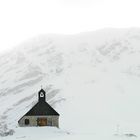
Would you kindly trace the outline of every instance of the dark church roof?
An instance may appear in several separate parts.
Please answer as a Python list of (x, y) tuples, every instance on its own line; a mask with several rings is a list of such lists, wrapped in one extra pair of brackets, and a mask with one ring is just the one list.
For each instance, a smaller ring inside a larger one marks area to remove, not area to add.
[(46, 101), (46, 93), (42, 88), (38, 93), (38, 102), (32, 109), (27, 112), (24, 116), (45, 116), (48, 115), (46, 116), (52, 115), (59, 116), (59, 115)]
[(25, 114), (25, 116), (35, 116), (50, 115), (60, 115), (46, 102), (38, 102), (34, 107)]

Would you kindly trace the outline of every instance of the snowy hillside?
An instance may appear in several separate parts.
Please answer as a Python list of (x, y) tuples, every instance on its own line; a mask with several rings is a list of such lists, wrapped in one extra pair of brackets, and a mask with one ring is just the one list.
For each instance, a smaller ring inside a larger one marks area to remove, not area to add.
[[(39, 136), (43, 134), (45, 138), (55, 139), (82, 139), (93, 138), (101, 140), (107, 137), (106, 139), (128, 139), (132, 138), (139, 139), (140, 137), (140, 61), (140, 29), (105, 29), (92, 32), (83, 33), (75, 35), (43, 35), (29, 40), (21, 44), (11, 51), (0, 55), (0, 131), (1, 135), (6, 132), (10, 132), (11, 128), (14, 132), (13, 136), (0, 137), (5, 140), (10, 139), (35, 139), (34, 133)], [(37, 101), (37, 92), (40, 90), (41, 84), (47, 92), (47, 101), (60, 113), (60, 129), (52, 128), (19, 128), (17, 122)], [(28, 134), (28, 129), (32, 133)]]

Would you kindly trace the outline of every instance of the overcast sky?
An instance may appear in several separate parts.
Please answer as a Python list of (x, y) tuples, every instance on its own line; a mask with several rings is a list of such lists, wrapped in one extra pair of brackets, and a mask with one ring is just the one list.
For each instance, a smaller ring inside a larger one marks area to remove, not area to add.
[(135, 27), (140, 27), (140, 0), (0, 0), (0, 51), (10, 48), (17, 45), (23, 41), (29, 38), (42, 34), (52, 33), (71, 34), (88, 31), (93, 31), (101, 28), (112, 27), (118, 28)]

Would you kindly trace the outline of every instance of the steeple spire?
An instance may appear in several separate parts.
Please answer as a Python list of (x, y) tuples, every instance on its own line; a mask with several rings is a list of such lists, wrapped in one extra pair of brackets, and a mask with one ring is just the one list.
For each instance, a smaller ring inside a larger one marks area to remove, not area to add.
[(41, 89), (38, 93), (38, 101), (41, 102), (45, 102), (46, 100), (46, 93), (42, 88), (41, 86)]

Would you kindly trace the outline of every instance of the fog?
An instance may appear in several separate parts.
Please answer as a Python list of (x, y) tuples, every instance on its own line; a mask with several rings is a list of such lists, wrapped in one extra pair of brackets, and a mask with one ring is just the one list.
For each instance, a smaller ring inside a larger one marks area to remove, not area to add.
[(6, 0), (2, 1), (2, 0), (0, 2), (0, 52), (6, 50), (10, 49), (15, 46), (28, 39), (41, 34), (55, 33), (58, 34), (73, 34), (81, 32), (92, 31), (103, 28), (118, 28), (135, 27), (139, 27), (140, 23), (139, 12), (140, 14), (140, 7), (139, 9), (140, 2), (137, 0), (79, 0), (26, 0), (22, 1), (16, 0)]

